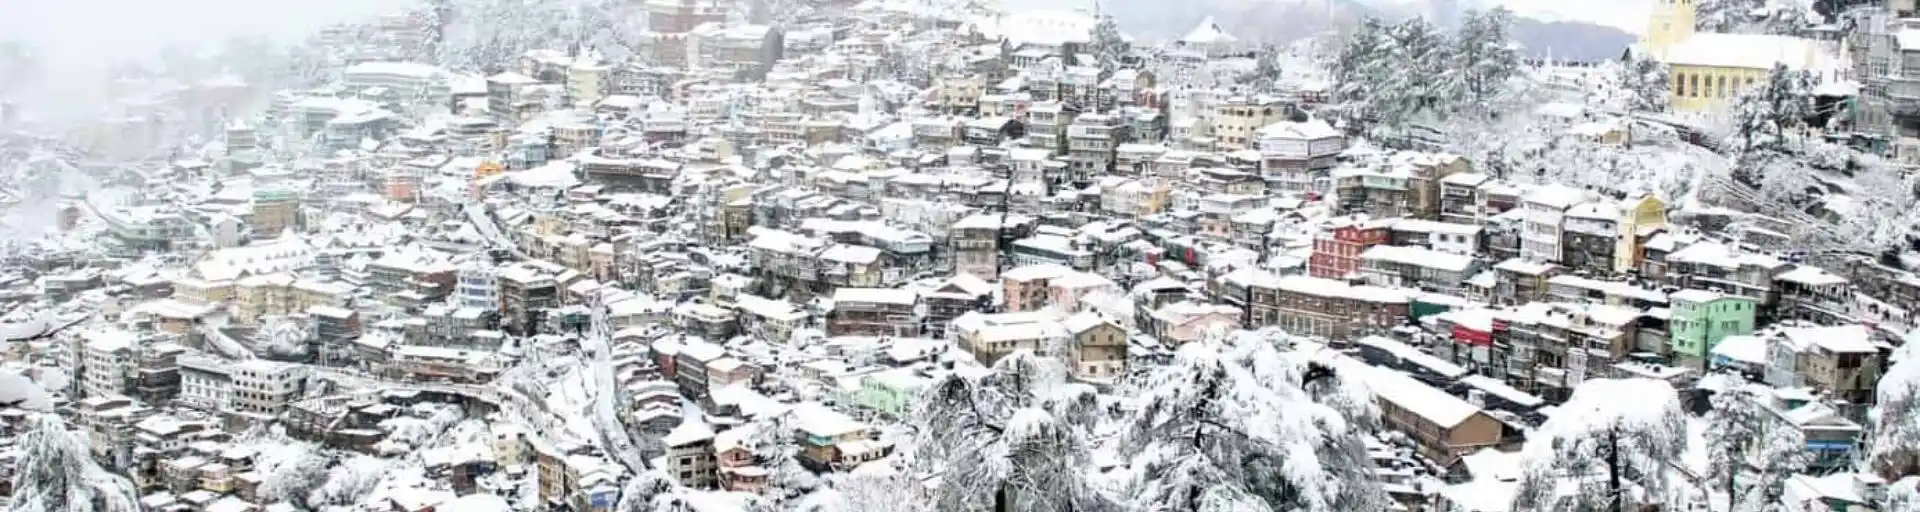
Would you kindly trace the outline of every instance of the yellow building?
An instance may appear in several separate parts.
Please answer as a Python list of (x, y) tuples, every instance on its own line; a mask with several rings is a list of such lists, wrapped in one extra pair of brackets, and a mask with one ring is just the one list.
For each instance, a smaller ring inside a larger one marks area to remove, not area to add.
[(1668, 64), (1670, 68), (1670, 101), (1673, 109), (1682, 112), (1702, 112), (1723, 108), (1743, 89), (1763, 79), (1776, 64), (1783, 64), (1791, 70), (1812, 72), (1819, 83), (1845, 79), (1847, 68), (1843, 44), (1788, 36), (1751, 34), (1695, 33), (1695, 0), (1657, 0), (1640, 48), (1652, 57)]
[(1623, 202), (1622, 215), (1618, 224), (1620, 232), (1614, 253), (1614, 271), (1623, 273), (1638, 267), (1642, 256), (1641, 242), (1645, 235), (1667, 226), (1666, 212), (1666, 204), (1658, 198), (1649, 195), (1636, 199), (1629, 199)]

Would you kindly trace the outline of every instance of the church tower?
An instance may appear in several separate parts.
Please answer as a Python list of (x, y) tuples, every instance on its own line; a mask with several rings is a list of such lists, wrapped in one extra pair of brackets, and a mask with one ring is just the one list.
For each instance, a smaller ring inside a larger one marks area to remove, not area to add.
[(1649, 24), (1642, 42), (1642, 49), (1658, 59), (1664, 60), (1670, 48), (1691, 36), (1694, 32), (1695, 14), (1695, 0), (1654, 0), (1655, 4), (1649, 20)]

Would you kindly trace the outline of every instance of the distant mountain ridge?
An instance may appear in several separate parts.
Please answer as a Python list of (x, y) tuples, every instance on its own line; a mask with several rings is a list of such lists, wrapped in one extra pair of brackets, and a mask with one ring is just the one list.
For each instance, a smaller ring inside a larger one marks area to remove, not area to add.
[[(1263, 40), (1283, 43), (1314, 36), (1332, 27), (1349, 27), (1369, 15), (1387, 19), (1402, 19), (1409, 16), (1424, 16), (1445, 28), (1450, 28), (1470, 5), (1479, 4), (1468, 0), (1198, 0), (1186, 2), (1108, 2), (1103, 5), (1127, 31), (1144, 40), (1174, 39), (1185, 35), (1208, 16), (1212, 16), (1226, 33), (1245, 41)], [(1512, 37), (1525, 47), (1525, 56), (1532, 58), (1550, 57), (1567, 60), (1593, 60), (1615, 58), (1637, 39), (1635, 35), (1613, 27), (1579, 21), (1547, 21), (1517, 15)]]

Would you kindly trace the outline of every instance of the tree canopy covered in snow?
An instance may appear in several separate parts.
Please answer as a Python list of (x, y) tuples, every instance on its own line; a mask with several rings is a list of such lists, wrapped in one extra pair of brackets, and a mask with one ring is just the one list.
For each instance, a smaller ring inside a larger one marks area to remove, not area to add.
[(995, 362), (990, 373), (974, 379), (954, 373), (937, 381), (924, 393), (912, 422), (917, 432), (913, 460), (919, 469), (937, 474), (940, 482), (927, 502), (935, 509), (945, 511), (988, 510), (1002, 511), (1117, 510), (1117, 503), (1090, 481), (1084, 471), (1091, 457), (1086, 427), (1093, 424), (1098, 407), (1092, 387), (1065, 382), (1065, 370), (1056, 359), (1038, 357), (1027, 351), (1017, 351)]
[(1276, 330), (1265, 335), (1246, 331), (1231, 336), (1215, 332), (1205, 340), (1181, 346), (1174, 365), (1156, 369), (1133, 388), (1137, 394), (1122, 442), (1123, 452), (1132, 454), (1135, 476), (1128, 493), (1136, 510), (1187, 511), (1332, 511), (1385, 509), (1385, 495), (1371, 475), (1373, 466), (1364, 449), (1365, 426), (1350, 420), (1350, 413), (1318, 402), (1305, 388), (1331, 375), (1331, 370), (1291, 351)]
[(1350, 33), (1328, 66), (1338, 84), (1332, 109), (1353, 122), (1365, 122), (1396, 129), (1420, 118), (1462, 118), (1478, 122), (1504, 109), (1502, 98), (1510, 92), (1510, 81), (1520, 74), (1520, 60), (1508, 33), (1514, 19), (1511, 12), (1498, 8), (1485, 12), (1468, 12), (1459, 31), (1449, 37), (1423, 18), (1413, 18), (1389, 26), (1375, 19), (1366, 19)]
[(9, 511), (17, 512), (135, 512), (139, 509), (134, 488), (130, 482), (105, 470), (94, 461), (84, 441), (75, 433), (68, 430), (64, 421), (52, 413), (37, 413), (30, 417), (28, 425), (16, 441), (19, 456), (13, 463), (14, 471)]
[(1811, 2), (1792, 0), (1696, 0), (1693, 4), (1695, 12), (1694, 29), (1701, 32), (1794, 35), (1799, 35), (1816, 23), (1818, 16), (1811, 8)]
[(1708, 464), (1705, 477), (1707, 486), (1726, 495), (1728, 510), (1764, 510), (1766, 506), (1779, 500), (1787, 478), (1804, 470), (1811, 461), (1804, 439), (1797, 428), (1779, 419), (1765, 408), (1764, 386), (1735, 384), (1714, 394), (1704, 433)]
[(1869, 426), (1870, 436), (1867, 443), (1869, 465), (1884, 474), (1909, 474), (1920, 470), (1920, 445), (1920, 329), (1908, 334), (1904, 343), (1890, 359), (1891, 365), (1877, 384), (1877, 406), (1873, 411)]
[(1677, 393), (1667, 382), (1651, 379), (1597, 379), (1584, 381), (1539, 429), (1531, 433), (1521, 453), (1523, 471), (1513, 511), (1520, 512), (1583, 510), (1606, 510), (1619, 499), (1628, 504), (1668, 504), (1678, 496), (1678, 480), (1668, 465), (1679, 461), (1686, 448), (1686, 426)]

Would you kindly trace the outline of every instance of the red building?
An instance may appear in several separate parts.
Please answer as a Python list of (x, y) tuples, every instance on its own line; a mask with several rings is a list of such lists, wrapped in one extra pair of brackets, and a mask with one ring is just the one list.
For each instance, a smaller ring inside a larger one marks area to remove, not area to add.
[(1340, 279), (1360, 270), (1360, 255), (1372, 246), (1390, 243), (1390, 221), (1379, 220), (1351, 219), (1339, 221), (1328, 229), (1316, 235), (1308, 266), (1310, 276), (1333, 279)]

